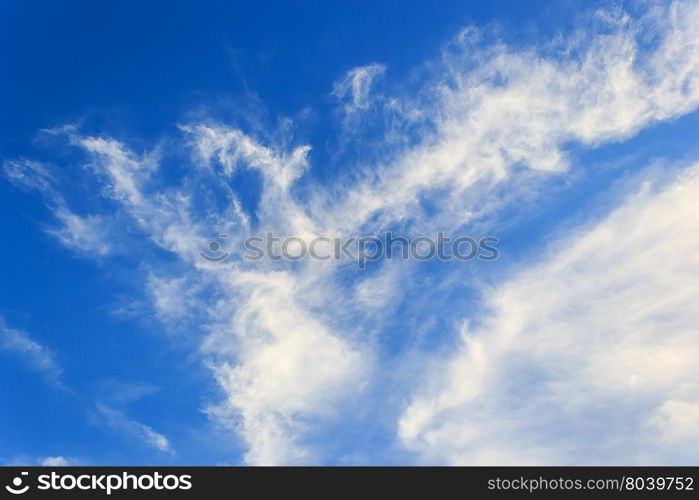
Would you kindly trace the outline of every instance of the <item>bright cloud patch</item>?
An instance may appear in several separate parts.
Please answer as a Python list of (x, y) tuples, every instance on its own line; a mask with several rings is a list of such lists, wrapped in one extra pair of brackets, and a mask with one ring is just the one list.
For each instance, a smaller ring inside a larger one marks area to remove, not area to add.
[(459, 353), (445, 360), (443, 369), (426, 376), (434, 382), (407, 409), (400, 422), (400, 435), (405, 443), (424, 453), (425, 459), (451, 463), (647, 463), (696, 461), (696, 431), (689, 425), (699, 400), (697, 327), (698, 321), (699, 238), (695, 217), (699, 195), (699, 169), (695, 166), (682, 170), (675, 178), (658, 187), (647, 181), (603, 221), (573, 232), (544, 260), (488, 293), (488, 309), (477, 327), (463, 325)]

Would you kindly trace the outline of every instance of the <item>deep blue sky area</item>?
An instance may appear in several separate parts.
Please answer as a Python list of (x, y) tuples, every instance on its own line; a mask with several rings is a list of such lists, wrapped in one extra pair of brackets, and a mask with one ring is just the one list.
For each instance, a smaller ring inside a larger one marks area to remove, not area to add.
[(556, 32), (566, 27), (578, 2), (470, 2), (460, 1), (290, 2), (187, 2), (173, 1), (131, 2), (68, 1), (62, 2), (1, 2), (0, 7), (0, 89), (2, 109), (0, 134), (3, 150), (34, 135), (37, 129), (91, 117), (124, 133), (151, 139), (199, 106), (216, 107), (218, 100), (235, 100), (253, 93), (273, 116), (293, 116), (308, 105), (315, 106), (327, 98), (331, 83), (350, 67), (375, 62), (386, 63), (395, 81), (405, 78), (419, 63), (436, 56), (443, 44), (463, 26), (496, 23), (519, 36)]

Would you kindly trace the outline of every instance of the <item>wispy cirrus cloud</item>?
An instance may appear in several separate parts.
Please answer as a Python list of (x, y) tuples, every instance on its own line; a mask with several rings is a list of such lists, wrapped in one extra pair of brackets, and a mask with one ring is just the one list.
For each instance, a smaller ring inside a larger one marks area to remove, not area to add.
[[(451, 226), (464, 224), (489, 215), (501, 205), (517, 199), (518, 184), (534, 178), (533, 190), (543, 174), (567, 171), (569, 164), (565, 146), (573, 142), (591, 147), (607, 141), (623, 140), (648, 125), (695, 110), (699, 102), (696, 82), (699, 56), (696, 35), (697, 3), (676, 2), (652, 8), (636, 20), (625, 13), (602, 10), (592, 13), (570, 37), (526, 49), (514, 48), (496, 40), (488, 42), (488, 33), (473, 27), (463, 31), (444, 51), (440, 59), (429, 66), (430, 78), (418, 94), (406, 96), (397, 108), (405, 110), (405, 121), (418, 130), (419, 141), (395, 148), (379, 163), (366, 170), (365, 180), (338, 194), (331, 191), (321, 208), (314, 211), (322, 216), (321, 225), (351, 229), (372, 220), (383, 225), (409, 217), (431, 226)], [(441, 209), (426, 218), (420, 208), (424, 200)], [(502, 185), (514, 191), (503, 196)], [(655, 37), (655, 43), (648, 47), (646, 38)]]
[(57, 360), (53, 351), (33, 339), (26, 331), (10, 327), (6, 322), (4, 318), (0, 317), (0, 351), (8, 352), (19, 357), (25, 361), (30, 368), (46, 376), (53, 383), (61, 385), (61, 381), (63, 370)]
[(384, 65), (377, 63), (355, 67), (349, 71), (344, 77), (333, 84), (333, 88), (332, 95), (341, 101), (345, 102), (344, 107), (345, 114), (351, 114), (359, 110), (364, 110), (368, 109), (372, 102), (371, 93), (372, 87), (376, 79), (382, 76), (386, 69)]
[[(28, 367), (47, 377), (48, 381), (73, 398), (80, 407), (86, 404), (75, 390), (64, 383), (63, 378), (64, 368), (57, 362), (55, 354), (45, 346), (33, 340), (27, 332), (9, 327), (4, 319), (0, 316), (0, 352), (5, 351), (22, 359)], [(99, 402), (95, 404), (97, 419), (97, 424), (122, 434), (129, 439), (137, 440), (161, 452), (172, 455), (176, 453), (166, 437), (149, 426), (127, 417), (121, 410)], [(116, 403), (123, 404), (151, 393), (158, 389), (142, 384), (121, 385), (118, 391), (111, 394), (111, 399)], [(44, 466), (67, 466), (73, 464), (62, 455), (45, 457), (39, 460), (38, 464)], [(33, 463), (37, 460), (24, 457), (17, 457), (12, 463), (22, 464)]]
[(81, 216), (72, 211), (65, 199), (58, 189), (59, 181), (51, 172), (48, 166), (39, 162), (24, 160), (6, 161), (3, 166), (6, 178), (19, 187), (35, 190), (41, 193), (47, 206), (61, 224), (57, 227), (48, 227), (45, 231), (55, 237), (64, 245), (85, 255), (100, 256), (105, 256), (113, 249), (110, 240), (110, 221), (99, 215), (93, 215)]
[(169, 440), (162, 434), (156, 431), (150, 426), (129, 418), (120, 411), (99, 402), (96, 406), (96, 411), (99, 418), (99, 423), (103, 424), (115, 431), (123, 434), (129, 438), (138, 441), (159, 451), (168, 454), (174, 454), (175, 452), (171, 445)]

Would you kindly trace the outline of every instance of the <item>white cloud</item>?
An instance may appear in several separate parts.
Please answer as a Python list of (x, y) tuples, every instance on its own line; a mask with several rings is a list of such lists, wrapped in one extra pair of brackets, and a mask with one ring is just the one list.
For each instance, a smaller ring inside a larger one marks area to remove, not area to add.
[(289, 154), (275, 152), (271, 149), (262, 145), (238, 130), (219, 125), (210, 125), (201, 124), (194, 126), (180, 126), (182, 130), (192, 136), (201, 160), (207, 165), (215, 159), (222, 167), (222, 174), (229, 177), (239, 164), (259, 170), (269, 184), (266, 189), (278, 195), (278, 190), (272, 188), (273, 185), (283, 192), (308, 168), (307, 157), (310, 147), (302, 146), (297, 148)]
[(4, 161), (3, 168), (6, 177), (15, 185), (37, 190), (46, 194), (54, 194), (53, 184), (56, 180), (49, 172), (45, 166), (38, 162), (27, 160)]
[(41, 459), (40, 464), (42, 466), (53, 467), (64, 466), (68, 466), (73, 465), (69, 460), (64, 457), (59, 455), (60, 456), (49, 456)]
[[(518, 166), (545, 173), (563, 172), (569, 167), (564, 146), (571, 141), (593, 146), (603, 142), (627, 138), (645, 126), (690, 112), (699, 105), (699, 21), (698, 2), (676, 2), (652, 8), (638, 20), (621, 14), (589, 20), (570, 37), (547, 46), (516, 50), (502, 43), (484, 44), (478, 31), (470, 28), (468, 36), (460, 36), (445, 50), (441, 61), (430, 66), (432, 80), (417, 94), (404, 97), (400, 106), (421, 117), (417, 125), (420, 137), (419, 145), (398, 149), (381, 164), (368, 168), (365, 181), (338, 195), (332, 191), (323, 207), (322, 225), (352, 229), (374, 220), (376, 225), (420, 217), (419, 198), (433, 199), (439, 211), (423, 223), (454, 227), (488, 214), (504, 202), (496, 188), (510, 182), (510, 197), (516, 196), (518, 178), (532, 175)], [(647, 45), (650, 35), (656, 39), (656, 45)]]
[(39, 191), (44, 197), (47, 206), (62, 225), (56, 228), (51, 227), (47, 229), (48, 233), (54, 236), (65, 246), (86, 255), (99, 256), (106, 256), (112, 249), (109, 240), (109, 225), (107, 220), (103, 217), (96, 215), (81, 216), (71, 211), (63, 196), (55, 187), (58, 181), (51, 173), (49, 167), (38, 162), (23, 160), (4, 162), (4, 171), (7, 178), (15, 185)]
[(139, 157), (115, 140), (96, 137), (80, 138), (76, 135), (70, 135), (72, 141), (87, 151), (95, 155), (100, 161), (95, 166), (99, 174), (104, 175), (108, 178), (107, 186), (111, 189), (104, 194), (119, 200), (123, 200), (136, 206), (141, 205), (144, 201), (142, 197), (142, 186), (149, 179), (149, 175), (157, 166), (157, 150), (148, 154)]
[(458, 352), (435, 361), (434, 372), (400, 419), (400, 438), (429, 462), (468, 463), (624, 464), (674, 462), (680, 457), (696, 460), (697, 452), (657, 446), (656, 432), (648, 432), (649, 426), (662, 430), (662, 439), (674, 443), (696, 439), (696, 431), (687, 423), (699, 397), (698, 330), (699, 233), (695, 229), (699, 195), (699, 165), (684, 170), (668, 183), (647, 181), (618, 208), (597, 224), (579, 229), (543, 256), (541, 261), (488, 293), (486, 318), (476, 327), (464, 325)]
[(22, 454), (9, 459), (0, 459), (0, 463), (4, 466), (20, 467), (23, 466), (34, 466), (55, 467), (70, 466), (85, 465), (86, 461), (71, 457), (65, 457), (61, 455), (53, 456), (40, 457)]
[(175, 452), (172, 448), (169, 441), (166, 437), (149, 426), (137, 421), (130, 419), (119, 411), (102, 404), (97, 404), (96, 408), (102, 422), (107, 426), (112, 429), (144, 444), (154, 448), (161, 452), (169, 454), (174, 454)]
[(210, 338), (205, 348), (208, 353), (226, 353), (231, 342), (230, 334), (235, 333), (237, 363), (223, 361), (214, 365), (215, 376), (229, 398), (225, 404), (211, 410), (213, 414), (224, 415), (233, 413), (241, 417), (240, 430), (249, 447), (246, 462), (258, 464), (302, 463), (312, 458), (311, 453), (298, 445), (298, 437), (306, 430), (304, 420), (319, 416), (330, 417), (336, 413), (335, 404), (342, 395), (353, 394), (368, 376), (370, 367), (363, 359), (361, 352), (326, 326), (322, 318), (309, 312), (297, 298), (301, 289), (298, 279), (286, 273), (245, 273), (236, 278), (236, 286), (250, 291), (239, 304), (231, 322)]
[(54, 215), (64, 224), (58, 229), (49, 229), (48, 232), (56, 237), (66, 246), (80, 251), (85, 254), (104, 256), (108, 254), (112, 250), (109, 240), (108, 222), (102, 217), (93, 215), (82, 217), (73, 213), (62, 207), (54, 211)]
[(332, 95), (344, 102), (344, 109), (345, 113), (350, 114), (360, 110), (367, 110), (371, 105), (373, 100), (371, 94), (372, 87), (376, 79), (383, 75), (385, 71), (385, 66), (377, 63), (356, 67), (347, 72), (345, 76), (333, 84), (333, 88)]
[(6, 351), (14, 353), (24, 359), (32, 369), (45, 375), (53, 382), (60, 385), (60, 381), (63, 370), (56, 360), (53, 352), (46, 347), (35, 341), (31, 337), (27, 332), (9, 327), (5, 322), (4, 318), (0, 317), (0, 351)]
[[(203, 284), (214, 280), (223, 292), (219, 302), (211, 311), (210, 335), (204, 343), (203, 352), (211, 358), (210, 364), (217, 380), (226, 393), (226, 401), (210, 411), (226, 421), (236, 418), (234, 425), (251, 448), (245, 458), (252, 463), (283, 463), (301, 460), (309, 455), (297, 442), (306, 419), (333, 413), (333, 403), (345, 393), (356, 391), (358, 381), (368, 373), (359, 351), (338, 332), (327, 327), (324, 320), (312, 312), (302, 292), (310, 280), (319, 279), (314, 271), (306, 278), (283, 272), (252, 272), (243, 270), (234, 258), (214, 267), (199, 258), (204, 232), (212, 223), (201, 219), (191, 206), (191, 195), (172, 190), (153, 196), (146, 195), (146, 180), (132, 153), (115, 141), (92, 141), (75, 136), (71, 139), (93, 156), (95, 170), (110, 173), (105, 176), (111, 191), (125, 193), (116, 197), (158, 245), (172, 252), (204, 273), (197, 284), (187, 284), (192, 276), (164, 280), (151, 275), (149, 285), (158, 314), (165, 320), (177, 319), (189, 308), (202, 304), (182, 292), (183, 286), (201, 288)], [(288, 155), (272, 151), (240, 133), (221, 127), (199, 126), (185, 130), (196, 138), (202, 161), (208, 164), (215, 156), (222, 169), (222, 175), (230, 175), (237, 161), (249, 168), (260, 169), (265, 179), (263, 197), (264, 207), (256, 216), (275, 231), (313, 232), (312, 222), (289, 193), (290, 184), (306, 167), (306, 147), (298, 148)], [(234, 212), (237, 222), (226, 231), (231, 238), (240, 234), (245, 222)]]
[(186, 276), (169, 279), (156, 276), (151, 274), (148, 280), (148, 288), (153, 301), (153, 306), (159, 318), (164, 322), (168, 322), (181, 319), (186, 316), (191, 309), (200, 305), (196, 301), (195, 296), (198, 291), (196, 288), (199, 284), (190, 282)]
[(647, 421), (649, 429), (653, 436), (657, 436), (661, 441), (669, 447), (686, 447), (690, 446), (695, 449), (699, 439), (699, 428), (696, 426), (699, 421), (699, 401), (686, 401), (669, 399), (654, 411), (650, 415)]

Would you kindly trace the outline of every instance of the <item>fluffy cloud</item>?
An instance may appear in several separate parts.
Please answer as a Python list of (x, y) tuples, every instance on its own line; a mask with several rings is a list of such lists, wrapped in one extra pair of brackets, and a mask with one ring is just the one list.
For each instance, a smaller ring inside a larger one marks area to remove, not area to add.
[(226, 338), (232, 332), (237, 335), (236, 364), (225, 362), (215, 367), (216, 377), (229, 399), (227, 404), (212, 411), (221, 416), (228, 409), (237, 411), (242, 417), (241, 429), (250, 449), (246, 457), (249, 462), (266, 464), (303, 462), (311, 458), (308, 451), (293, 445), (305, 426), (298, 417), (330, 416), (335, 413), (334, 404), (341, 395), (354, 392), (369, 375), (370, 366), (364, 361), (361, 352), (328, 328), (320, 317), (311, 313), (295, 297), (302, 292), (298, 280), (286, 273), (247, 273), (237, 278), (237, 286), (251, 291), (240, 304), (229, 328), (222, 331), (213, 343), (208, 345), (207, 351), (221, 352), (221, 347), (231, 342)]
[(699, 166), (686, 168), (669, 181), (647, 179), (620, 206), (600, 222), (576, 230), (543, 256), (542, 260), (488, 293), (486, 315), (477, 326), (463, 325), (458, 353), (440, 361), (425, 387), (406, 410), (400, 422), (400, 439), (430, 462), (497, 464), (513, 463), (580, 464), (670, 463), (696, 460), (696, 430), (689, 424), (699, 399), (699, 379), (697, 329), (699, 318), (697, 281), (699, 277), (699, 235), (695, 229), (699, 183)]

